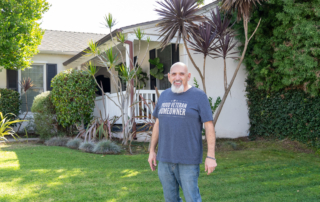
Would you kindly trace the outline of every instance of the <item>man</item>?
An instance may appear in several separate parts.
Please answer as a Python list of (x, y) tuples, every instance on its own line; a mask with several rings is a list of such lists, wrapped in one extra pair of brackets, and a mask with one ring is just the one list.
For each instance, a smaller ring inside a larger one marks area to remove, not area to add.
[[(186, 65), (180, 62), (172, 65), (170, 72), (168, 75), (169, 80), (172, 85), (170, 89), (165, 90), (160, 97), (152, 115), (157, 118), (153, 130), (150, 151), (148, 161), (153, 172), (157, 165), (156, 160), (159, 160), (158, 171), (159, 178), (163, 187), (164, 198), (166, 202), (173, 202), (182, 201), (179, 195), (179, 184), (182, 189), (187, 202), (196, 202), (201, 201), (201, 198), (198, 186), (199, 168), (199, 164), (202, 163), (202, 125), (204, 123), (208, 145), (208, 150), (205, 162), (205, 169), (208, 175), (213, 172), (216, 166), (215, 153), (215, 134), (212, 119), (212, 114), (209, 102), (207, 96), (202, 90), (188, 85), (191, 76)], [(155, 150), (158, 143), (158, 154), (156, 155)]]

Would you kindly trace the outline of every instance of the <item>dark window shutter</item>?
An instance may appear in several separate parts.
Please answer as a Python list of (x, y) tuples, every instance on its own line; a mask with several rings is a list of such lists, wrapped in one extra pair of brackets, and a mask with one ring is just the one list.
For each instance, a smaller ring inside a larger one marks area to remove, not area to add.
[[(151, 75), (150, 76), (150, 89), (153, 90), (155, 89), (156, 83), (156, 78)], [(149, 59), (153, 59), (156, 58), (156, 50), (154, 49), (152, 50), (150, 50), (149, 53)], [(150, 65), (150, 69), (153, 69), (155, 66), (151, 64)]]
[(175, 62), (179, 62), (179, 45), (178, 43), (177, 48), (175, 44), (172, 44), (172, 64), (177, 63)]
[(7, 69), (6, 72), (7, 70), (7, 88), (10, 89), (14, 90), (18, 92), (18, 71), (16, 70), (11, 70)]
[(135, 55), (134, 59), (133, 63), (134, 61), (134, 66), (135, 66), (137, 59), (137, 55), (136, 57)]
[(51, 81), (57, 73), (57, 64), (47, 64), (46, 66), (47, 86), (47, 91), (52, 91), (51, 82)]

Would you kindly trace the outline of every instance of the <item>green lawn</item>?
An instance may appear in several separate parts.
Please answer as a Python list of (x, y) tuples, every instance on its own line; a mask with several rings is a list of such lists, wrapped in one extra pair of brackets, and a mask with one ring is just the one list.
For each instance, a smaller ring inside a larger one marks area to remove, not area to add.
[[(87, 153), (62, 147), (49, 147), (41, 145), (23, 144), (0, 145), (0, 201), (131, 201), (140, 201), (144, 202), (163, 201), (162, 188), (156, 172), (151, 172), (147, 161), (148, 154), (126, 155), (100, 155)], [(201, 172), (199, 180), (200, 191), (204, 202), (221, 201), (291, 201), (320, 201), (320, 157), (298, 144), (294, 144), (277, 141), (264, 141), (244, 142), (238, 141), (236, 150), (232, 149), (226, 142), (220, 141), (217, 146), (217, 158), (218, 166), (212, 175), (207, 176), (204, 171), (205, 166), (201, 165)], [(147, 145), (135, 145), (134, 152), (139, 150), (143, 152)]]

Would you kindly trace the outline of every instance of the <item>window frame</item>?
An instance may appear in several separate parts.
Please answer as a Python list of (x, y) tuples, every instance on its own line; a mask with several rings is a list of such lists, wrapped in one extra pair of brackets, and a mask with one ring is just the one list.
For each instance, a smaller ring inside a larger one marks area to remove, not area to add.
[[(43, 92), (46, 92), (47, 90), (47, 70), (46, 65), (47, 63), (40, 62), (38, 63), (34, 63), (30, 66), (35, 65), (37, 65), (42, 66), (43, 70)], [(18, 91), (20, 95), (21, 97), (22, 95), (21, 84), (20, 84), (22, 77), (22, 73), (20, 68), (18, 71)], [(26, 112), (24, 112), (21, 110), (20, 109), (20, 114), (23, 115), (25, 115)], [(28, 114), (32, 115), (31, 109), (30, 108)], [(38, 88), (36, 87), (34, 88), (40, 89), (42, 88)]]

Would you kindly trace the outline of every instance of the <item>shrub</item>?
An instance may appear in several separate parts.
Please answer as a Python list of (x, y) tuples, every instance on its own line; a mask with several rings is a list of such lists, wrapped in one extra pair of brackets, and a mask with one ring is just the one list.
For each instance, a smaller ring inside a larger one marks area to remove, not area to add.
[(82, 143), (82, 139), (80, 138), (74, 138), (76, 139), (71, 139), (67, 142), (66, 146), (69, 148), (74, 149), (78, 149), (81, 143)]
[(79, 147), (79, 149), (85, 152), (92, 152), (95, 146), (96, 145), (92, 142), (82, 142)]
[(256, 89), (253, 82), (248, 81), (247, 90), (250, 125), (250, 136), (248, 137), (254, 138), (258, 136), (267, 137), (280, 138), (278, 139), (288, 138), (302, 142), (315, 147), (320, 147), (320, 104), (320, 96), (314, 97), (300, 89), (282, 90), (278, 92), (271, 92)]
[(12, 121), (6, 116), (8, 115), (3, 115), (1, 111), (0, 113), (0, 140), (8, 140), (5, 137), (5, 135), (11, 135), (14, 139), (15, 137), (15, 132), (12, 128), (11, 126), (15, 123), (22, 122), (26, 120), (16, 120)]
[[(304, 86), (305, 91), (315, 96), (319, 95), (320, 86), (319, 84), (320, 80), (319, 61), (320, 54), (319, 50), (320, 44), (320, 28), (318, 24), (320, 17), (319, 13), (320, 1), (316, 0), (297, 0), (293, 1), (287, 0), (270, 0), (254, 11), (249, 24), (249, 33), (252, 33), (260, 18), (263, 18), (255, 36), (249, 44), (244, 62), (248, 72), (248, 77), (253, 80), (256, 86), (260, 89), (278, 91), (287, 87), (296, 86)], [(238, 38), (244, 45), (244, 35), (242, 22), (235, 25), (234, 29), (238, 30)], [(243, 50), (243, 45), (239, 47)]]
[(95, 97), (95, 82), (92, 76), (86, 71), (81, 70), (69, 69), (58, 74), (53, 78), (51, 86), (53, 87), (52, 94), (52, 102), (55, 108), (58, 122), (64, 127), (72, 125), (76, 123), (81, 123), (82, 119), (86, 123), (90, 122), (91, 116), (93, 110)]
[(52, 92), (48, 91), (40, 94), (35, 97), (32, 105), (31, 110), (34, 114), (34, 123), (36, 127), (36, 133), (39, 134), (41, 139), (47, 139), (57, 135), (57, 130), (55, 126), (57, 123), (55, 116), (55, 112), (53, 104), (51, 101), (51, 93)]
[[(6, 114), (8, 118), (12, 120), (16, 117), (18, 117), (21, 105), (21, 103), (20, 94), (17, 92), (13, 90), (9, 89), (1, 89), (0, 87), (0, 113), (1, 111), (4, 115)], [(15, 115), (13, 115), (9, 114), (11, 113)]]
[(69, 140), (69, 138), (65, 137), (54, 137), (50, 139), (45, 141), (45, 144), (48, 146), (66, 146), (66, 145)]
[(103, 140), (99, 142), (95, 145), (95, 146), (93, 150), (94, 153), (104, 154), (113, 153), (119, 153), (121, 151), (121, 147), (113, 142), (112, 142), (108, 140)]

